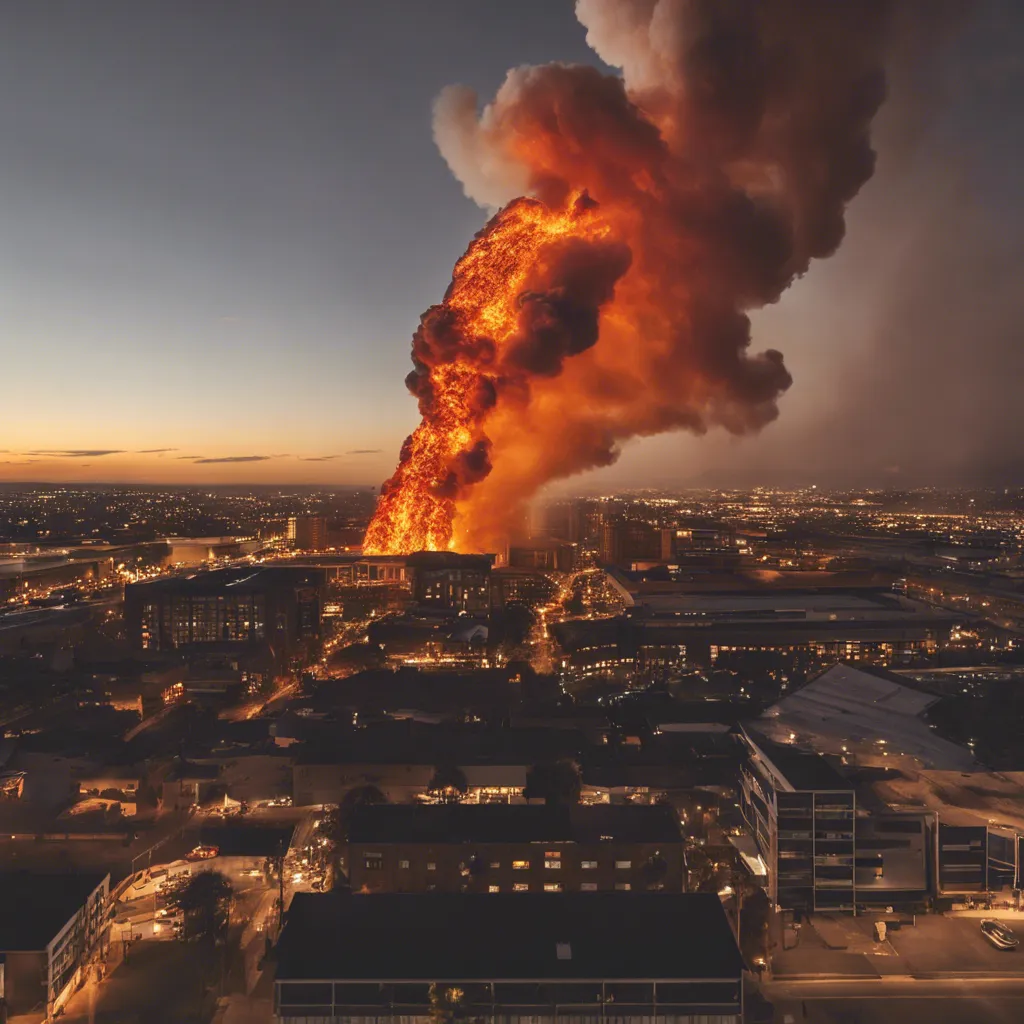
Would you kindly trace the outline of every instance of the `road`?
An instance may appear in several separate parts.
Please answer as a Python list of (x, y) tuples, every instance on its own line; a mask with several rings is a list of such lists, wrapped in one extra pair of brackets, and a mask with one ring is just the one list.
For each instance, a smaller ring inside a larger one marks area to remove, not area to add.
[(98, 985), (90, 980), (69, 1002), (62, 1024), (208, 1024), (215, 1011), (216, 989), (220, 982), (221, 968), (195, 943), (139, 941), (132, 948), (127, 962), (119, 964), (110, 976)]
[(760, 990), (775, 1007), (775, 1024), (950, 1024), (1017, 1024), (1024, 1019), (1024, 979), (937, 979), (923, 980), (888, 978), (852, 981), (847, 979), (764, 983)]

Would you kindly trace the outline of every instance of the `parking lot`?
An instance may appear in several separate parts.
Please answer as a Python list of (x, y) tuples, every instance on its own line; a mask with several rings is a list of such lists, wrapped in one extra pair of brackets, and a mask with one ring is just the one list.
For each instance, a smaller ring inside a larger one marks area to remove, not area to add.
[[(983, 936), (980, 929), (980, 919), (974, 918), (929, 915), (918, 917), (916, 927), (903, 928), (889, 934), (890, 944), (898, 955), (907, 973), (917, 976), (939, 973), (955, 973), (961, 976), (976, 974), (1020, 974), (1024, 979), (1024, 945), (1015, 951), (1004, 951), (994, 948)], [(1019, 939), (1024, 940), (1024, 916), (1018, 920), (1007, 921)]]
[(774, 952), (772, 973), (779, 978), (876, 978), (881, 977), (932, 978), (955, 977), (964, 979), (990, 977), (1024, 978), (1024, 915), (1014, 920), (1004, 921), (1021, 941), (1019, 950), (1007, 951), (994, 948), (980, 930), (981, 917), (918, 915), (915, 924), (888, 930), (885, 942), (876, 942), (872, 932), (876, 915), (849, 916), (838, 915), (814, 915), (799, 932), (796, 945)]

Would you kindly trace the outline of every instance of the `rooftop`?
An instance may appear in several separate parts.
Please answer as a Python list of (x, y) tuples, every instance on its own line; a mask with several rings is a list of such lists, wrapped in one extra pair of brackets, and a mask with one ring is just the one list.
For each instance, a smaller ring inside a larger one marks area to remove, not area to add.
[(324, 581), (324, 570), (305, 566), (271, 566), (258, 567), (226, 568), (199, 572), (186, 576), (174, 576), (128, 585), (125, 592), (137, 591), (147, 592), (211, 594), (236, 591), (260, 591), (270, 588), (304, 586), (320, 586)]
[(356, 895), (334, 892), (325, 894), (295, 893), (278, 951), (277, 980), (326, 979), (379, 981), (601, 979), (736, 979), (743, 964), (717, 894), (568, 893), (560, 894), (390, 894)]
[(795, 791), (819, 791), (852, 790), (856, 788), (820, 754), (788, 744), (775, 742), (753, 729), (743, 729), (744, 733), (757, 754), (774, 773), (780, 774), (782, 783), (788, 783)]
[(87, 899), (109, 876), (101, 873), (65, 874), (38, 874), (25, 871), (1, 871), (0, 876), (0, 951), (37, 951), (45, 949), (69, 920), (83, 907)]
[(447, 806), (379, 805), (355, 808), (351, 819), (349, 840), (360, 843), (428, 843), (432, 844), (558, 842), (596, 843), (606, 838), (635, 843), (677, 843), (682, 841), (678, 819), (671, 807), (616, 805), (560, 807), (538, 805), (480, 805)]
[(889, 760), (898, 755), (913, 757), (922, 767), (945, 770), (969, 770), (975, 762), (971, 752), (936, 734), (920, 716), (939, 699), (917, 687), (909, 680), (879, 669), (847, 664), (836, 664), (796, 691), (786, 696), (765, 713), (775, 731), (790, 730), (803, 736), (818, 749), (832, 753), (855, 744), (867, 745), (869, 749), (883, 748)]

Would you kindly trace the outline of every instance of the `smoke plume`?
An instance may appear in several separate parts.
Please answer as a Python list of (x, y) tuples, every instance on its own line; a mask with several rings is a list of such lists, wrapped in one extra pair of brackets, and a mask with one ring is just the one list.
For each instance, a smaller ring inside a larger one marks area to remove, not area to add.
[(622, 74), (560, 64), (512, 69), (492, 101), (481, 108), (472, 90), (451, 86), (435, 101), (434, 134), (441, 153), (471, 199), (499, 211), (469, 246), (443, 302), (427, 311), (414, 338), (410, 389), (419, 401), (424, 423), (408, 441), (367, 536), (367, 550), (398, 551), (424, 547), (495, 550), (530, 497), (547, 482), (615, 461), (624, 439), (678, 429), (702, 433), (717, 425), (737, 435), (757, 430), (778, 416), (778, 398), (792, 383), (779, 351), (752, 352), (748, 312), (775, 301), (813, 259), (830, 256), (843, 239), (845, 207), (874, 172), (870, 125), (886, 94), (884, 59), (893, 14), (884, 0), (808, 3), (804, 0), (577, 0), (576, 13), (596, 54)]

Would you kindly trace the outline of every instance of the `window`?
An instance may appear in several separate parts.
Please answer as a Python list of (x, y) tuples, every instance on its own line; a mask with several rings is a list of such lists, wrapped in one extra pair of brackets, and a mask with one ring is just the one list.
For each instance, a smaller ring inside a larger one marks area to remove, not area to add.
[(545, 859), (558, 860), (560, 861), (561, 857), (560, 851), (545, 851)]
[(494, 870), (498, 870), (502, 867), (500, 861), (492, 861), (489, 865), (490, 869)]
[(529, 892), (529, 883), (513, 883), (513, 892)]
[(545, 859), (544, 865), (545, 869), (560, 869), (562, 865), (561, 861), (557, 859)]
[(530, 862), (527, 860), (513, 860), (512, 864), (513, 870), (527, 870), (530, 866)]
[(583, 882), (580, 886), (580, 891), (597, 891), (597, 884), (593, 882)]
[(618, 870), (626, 870), (631, 869), (632, 865), (631, 860), (615, 860), (615, 868)]
[(436, 862), (427, 862), (426, 867), (428, 871), (436, 871)]
[(500, 886), (492, 884), (488, 886), (488, 893), (500, 893)]
[(593, 870), (598, 868), (598, 862), (594, 860), (582, 860), (581, 863), (581, 868), (585, 870)]
[(558, 882), (546, 882), (543, 887), (544, 892), (562, 892), (562, 884)]
[(627, 882), (616, 882), (615, 885), (615, 889), (619, 891), (627, 891), (631, 890), (631, 884)]
[(406, 859), (399, 860), (399, 868), (404, 870), (410, 868), (410, 861)]
[(379, 855), (371, 855), (369, 854), (365, 857), (364, 864), (365, 869), (370, 870), (381, 870), (383, 866), (383, 858)]

